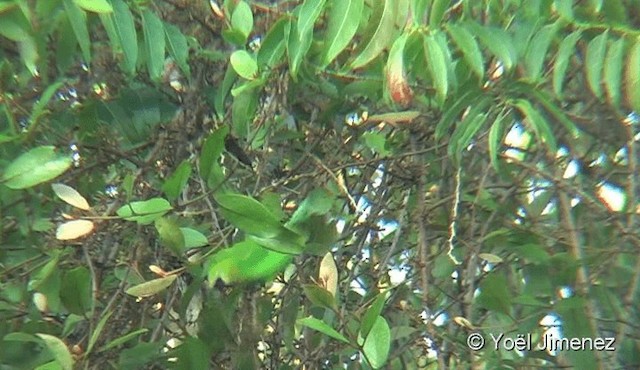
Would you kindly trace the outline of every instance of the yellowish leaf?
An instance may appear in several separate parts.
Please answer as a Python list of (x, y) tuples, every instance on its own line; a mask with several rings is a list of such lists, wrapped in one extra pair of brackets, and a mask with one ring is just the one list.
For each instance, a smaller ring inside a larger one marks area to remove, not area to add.
[(52, 184), (52, 188), (54, 192), (60, 199), (69, 204), (77, 208), (84, 210), (89, 210), (90, 207), (86, 199), (78, 192), (73, 188), (63, 184), (59, 183)]
[(338, 270), (332, 255), (331, 252), (327, 252), (321, 262), (319, 270), (319, 278), (321, 282), (325, 284), (325, 289), (331, 293), (335, 298), (337, 293), (338, 277)]
[(79, 238), (88, 234), (94, 229), (94, 222), (87, 220), (75, 220), (66, 222), (58, 226), (56, 233), (56, 239), (61, 240), (71, 240)]

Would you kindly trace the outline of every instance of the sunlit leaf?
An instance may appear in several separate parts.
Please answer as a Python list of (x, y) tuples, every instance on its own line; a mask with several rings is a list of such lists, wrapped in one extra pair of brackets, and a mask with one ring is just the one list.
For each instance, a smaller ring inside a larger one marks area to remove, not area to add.
[(326, 290), (330, 292), (335, 298), (337, 294), (338, 284), (338, 270), (335, 261), (331, 252), (327, 252), (321, 261), (319, 272), (319, 281), (325, 284)]
[(56, 239), (61, 240), (71, 240), (79, 238), (85, 236), (93, 231), (94, 227), (95, 227), (93, 222), (89, 220), (73, 220), (64, 223), (58, 226), (56, 233)]
[(40, 146), (22, 154), (8, 165), (5, 170), (1, 180), (7, 187), (14, 189), (22, 189), (29, 188), (57, 177), (66, 171), (72, 164), (71, 156), (58, 154), (53, 146)]
[(574, 54), (575, 46), (581, 35), (581, 31), (576, 31), (563, 39), (561, 43), (555, 60), (553, 74), (553, 83), (554, 93), (560, 97), (562, 94), (562, 88), (566, 75), (566, 71), (571, 58)]
[(394, 102), (406, 107), (410, 104), (413, 97), (413, 93), (408, 83), (404, 62), (404, 51), (406, 43), (409, 37), (409, 33), (405, 33), (394, 42), (389, 53), (385, 73), (386, 71), (387, 87), (392, 99)]
[(164, 23), (164, 29), (166, 34), (168, 51), (178, 66), (187, 77), (190, 77), (190, 68), (188, 62), (189, 52), (189, 48), (186, 37), (180, 30), (178, 27), (168, 23)]
[(40, 333), (35, 334), (41, 339), (42, 339), (45, 345), (53, 357), (63, 370), (73, 370), (74, 362), (73, 358), (66, 344), (62, 340), (57, 337), (48, 334)]
[(587, 79), (589, 86), (596, 97), (600, 99), (602, 98), (602, 73), (604, 62), (607, 40), (608, 32), (605, 32), (593, 38), (588, 44), (586, 54), (585, 63)]
[(206, 236), (200, 232), (191, 228), (182, 227), (180, 229), (183, 235), (184, 241), (184, 248), (189, 249), (201, 247), (208, 245), (208, 240)]
[(469, 31), (473, 34), (477, 35), (484, 46), (488, 48), (502, 63), (507, 70), (511, 70), (517, 63), (517, 54), (511, 36), (504, 30), (497, 28), (489, 27), (470, 22), (465, 24), (464, 26), (469, 28)]
[(98, 13), (110, 13), (114, 10), (109, 3), (105, 0), (73, 0), (79, 7), (87, 11)]
[(60, 199), (69, 204), (77, 208), (84, 210), (89, 210), (90, 206), (85, 198), (73, 188), (63, 184), (59, 183), (52, 184), (52, 188), (54, 192)]
[(351, 64), (352, 69), (359, 68), (369, 63), (375, 58), (396, 39), (398, 32), (397, 19), (406, 19), (406, 15), (408, 11), (408, 0), (383, 0), (374, 2), (374, 9), (369, 22), (372, 28), (371, 32), (364, 32), (371, 37), (362, 45), (365, 45), (356, 58)]
[(165, 54), (165, 33), (162, 21), (158, 17), (157, 15), (148, 9), (142, 10), (142, 22), (144, 34), (147, 56), (146, 60), (148, 69), (151, 79), (156, 81), (160, 79), (164, 70)]
[(543, 27), (535, 33), (530, 43), (525, 56), (528, 76), (531, 80), (536, 81), (541, 77), (541, 75), (548, 50), (557, 30), (558, 26), (556, 24), (552, 24)]
[(247, 51), (241, 50), (233, 52), (230, 58), (230, 62), (234, 69), (237, 74), (246, 79), (254, 79), (258, 70), (258, 66), (256, 60)]
[(621, 101), (621, 97), (622, 85), (621, 85), (623, 65), (623, 60), (625, 44), (625, 38), (620, 38), (611, 44), (608, 49), (604, 65), (604, 78), (605, 88), (610, 101), (614, 106), (618, 107)]
[(424, 51), (430, 73), (435, 86), (437, 99), (441, 105), (443, 104), (446, 98), (448, 90), (448, 70), (444, 53), (439, 44), (433, 35), (426, 35), (424, 38)]
[(132, 74), (135, 72), (138, 55), (138, 41), (133, 16), (129, 8), (123, 0), (110, 0), (114, 11), (112, 14), (116, 32), (119, 39), (119, 44), (122, 49), (124, 57), (124, 69), (127, 73)]
[(391, 341), (391, 332), (388, 323), (382, 316), (378, 316), (372, 328), (364, 342), (362, 350), (366, 358), (373, 368), (376, 369), (382, 368), (386, 363), (388, 358)]
[(333, 0), (331, 6), (331, 10), (329, 14), (329, 20), (326, 33), (324, 51), (322, 59), (322, 66), (326, 66), (336, 58), (346, 47), (351, 41), (357, 30), (359, 24), (359, 20), (362, 15), (364, 0)]
[(282, 58), (286, 49), (285, 36), (285, 32), (290, 25), (290, 20), (283, 17), (270, 27), (270, 28), (262, 43), (257, 56), (257, 62), (260, 67), (266, 66), (268, 67), (272, 67), (278, 63)]
[(432, 4), (431, 9), (429, 15), (429, 26), (433, 28), (437, 28), (442, 21), (445, 13), (451, 4), (451, 2), (447, 0), (434, 0)]
[(178, 275), (170, 275), (165, 277), (151, 280), (135, 286), (128, 288), (125, 292), (129, 295), (142, 298), (152, 296), (166, 289), (177, 279)]
[(640, 40), (637, 40), (630, 50), (628, 54), (626, 62), (627, 62), (625, 74), (625, 83), (627, 99), (630, 105), (636, 112), (640, 112)]
[(490, 263), (495, 264), (502, 263), (503, 261), (504, 260), (500, 257), (494, 254), (488, 253), (481, 253), (477, 255), (479, 256), (478, 257)]
[(278, 218), (270, 212), (268, 208), (255, 199), (239, 194), (220, 194), (214, 197), (216, 201), (221, 207), (221, 211), (224, 217), (235, 226), (248, 233), (264, 238), (272, 238), (277, 237), (284, 227)]
[(478, 44), (473, 35), (464, 27), (454, 24), (447, 24), (447, 29), (453, 40), (461, 51), (465, 60), (477, 77), (482, 80), (485, 76), (484, 61)]
[(243, 35), (245, 40), (247, 39), (253, 28), (253, 15), (250, 6), (244, 1), (239, 1), (236, 5), (231, 18), (231, 24), (232, 28), (238, 31)]
[(291, 76), (296, 79), (301, 64), (304, 57), (310, 48), (313, 36), (313, 27), (324, 6), (326, 0), (307, 0), (302, 5), (297, 8), (298, 19), (294, 21), (286, 24), (285, 31), (287, 42), (287, 50), (289, 58), (289, 67)]
[(126, 204), (119, 208), (116, 212), (118, 216), (124, 218), (125, 220), (137, 222), (141, 224), (147, 224), (152, 222), (172, 209), (171, 205), (166, 199), (160, 198), (154, 198), (144, 201), (136, 201)]
[(76, 3), (76, 1), (70, 0), (64, 0), (63, 2), (65, 7), (66, 13), (72, 27), (77, 40), (80, 46), (85, 62), (90, 64), (91, 60), (91, 44), (89, 36), (89, 32), (87, 26), (86, 16), (85, 12), (80, 9)]
[(328, 336), (343, 342), (345, 343), (349, 343), (348, 339), (323, 321), (316, 318), (310, 316), (308, 317), (297, 320), (297, 324), (303, 325), (320, 332)]
[(363, 338), (367, 338), (377, 319), (381, 314), (385, 304), (387, 296), (387, 292), (380, 292), (376, 297), (371, 305), (362, 317), (359, 332), (359, 337)]

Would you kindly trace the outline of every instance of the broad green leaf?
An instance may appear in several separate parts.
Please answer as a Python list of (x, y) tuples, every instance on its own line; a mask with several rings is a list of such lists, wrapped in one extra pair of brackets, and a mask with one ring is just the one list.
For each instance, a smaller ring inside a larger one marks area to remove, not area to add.
[(91, 353), (104, 328), (114, 311), (108, 311), (101, 317), (98, 323), (92, 333), (87, 346), (86, 355)]
[(446, 25), (447, 29), (453, 40), (461, 51), (466, 62), (481, 81), (485, 78), (484, 60), (477, 42), (474, 36), (464, 27), (452, 23)]
[(593, 38), (588, 44), (586, 53), (585, 62), (587, 81), (593, 93), (598, 99), (602, 99), (602, 73), (604, 62), (608, 33), (606, 30), (605, 32)]
[(324, 288), (314, 284), (303, 284), (303, 288), (305, 295), (314, 305), (332, 310), (337, 310), (336, 301), (334, 297), (331, 292)]
[(548, 50), (558, 28), (557, 24), (551, 24), (543, 27), (534, 35), (530, 43), (525, 56), (528, 77), (533, 81), (540, 79), (543, 67)]
[(41, 339), (42, 339), (45, 345), (56, 361), (60, 366), (64, 370), (73, 370), (74, 362), (73, 358), (66, 344), (60, 339), (54, 336), (48, 334), (40, 333), (35, 334)]
[(489, 310), (498, 312), (509, 315), (511, 310), (511, 294), (508, 289), (508, 283), (503, 273), (499, 272), (491, 272), (480, 282), (480, 293), (476, 299), (477, 303)]
[(165, 54), (165, 33), (162, 21), (158, 17), (155, 13), (148, 9), (144, 9), (142, 12), (142, 23), (144, 34), (147, 55), (146, 62), (149, 73), (152, 80), (157, 81), (161, 79), (164, 68)]
[(253, 28), (253, 15), (250, 7), (245, 1), (241, 1), (237, 3), (235, 8), (231, 17), (231, 25), (233, 29), (239, 31), (244, 37), (245, 42), (251, 32)]
[(63, 1), (67, 16), (70, 22), (86, 63), (90, 65), (91, 59), (91, 44), (87, 24), (86, 15), (84, 11), (78, 7), (73, 0), (63, 0)]
[(73, 188), (63, 184), (59, 183), (52, 184), (52, 188), (55, 194), (62, 200), (68, 204), (73, 206), (82, 210), (89, 210), (90, 207), (86, 199), (78, 192)]
[(362, 317), (360, 325), (359, 333), (359, 337), (363, 338), (367, 338), (378, 318), (381, 314), (387, 297), (387, 292), (380, 292), (376, 297), (371, 305), (367, 310)]
[(361, 137), (364, 141), (365, 145), (369, 148), (375, 153), (383, 157), (387, 157), (390, 153), (386, 146), (386, 135), (380, 132), (374, 131), (370, 131), (363, 133)]
[(249, 239), (263, 247), (278, 252), (288, 254), (301, 254), (309, 245), (305, 243), (305, 237), (297, 232), (282, 226), (277, 235), (270, 237), (263, 237), (255, 235), (249, 235)]
[(257, 55), (257, 62), (260, 67), (272, 67), (279, 63), (286, 49), (285, 32), (290, 26), (290, 20), (284, 17), (272, 25), (264, 39)]
[(388, 323), (382, 316), (378, 316), (374, 324), (364, 342), (362, 350), (366, 358), (372, 367), (372, 368), (377, 369), (381, 368), (386, 364), (389, 353), (391, 341), (391, 332)]
[(113, 12), (112, 6), (105, 0), (73, 0), (78, 6), (84, 10), (96, 13), (109, 13)]
[(620, 38), (612, 43), (609, 47), (607, 53), (604, 66), (604, 78), (605, 88), (611, 104), (616, 107), (620, 107), (622, 86), (621, 84), (623, 65), (623, 57), (625, 46), (625, 38)]
[(174, 353), (177, 358), (177, 369), (202, 370), (210, 370), (210, 361), (212, 353), (212, 346), (210, 342), (191, 336), (187, 336), (176, 350)]
[(194, 248), (202, 247), (208, 245), (208, 240), (206, 236), (200, 232), (191, 228), (182, 227), (180, 229), (183, 235), (184, 241), (184, 247), (186, 250)]
[(531, 105), (528, 101), (520, 99), (516, 101), (514, 105), (518, 108), (527, 119), (529, 124), (536, 134), (536, 136), (546, 144), (550, 152), (554, 154), (557, 152), (557, 145), (555, 137), (551, 128), (542, 114)]
[(451, 2), (447, 0), (434, 0), (432, 4), (431, 9), (429, 15), (429, 26), (432, 28), (438, 28), (444, 17), (445, 12), (450, 6)]
[(400, 19), (406, 19), (409, 2), (408, 0), (381, 0), (373, 3), (374, 8), (371, 17), (368, 21), (372, 28), (371, 32), (365, 30), (365, 34), (371, 36), (363, 43), (364, 47), (359, 53), (355, 60), (351, 64), (350, 69), (356, 69), (362, 67), (370, 62), (375, 58), (396, 39), (396, 37), (399, 32), (397, 22)]
[(349, 343), (349, 340), (326, 323), (316, 318), (310, 316), (308, 317), (297, 320), (297, 323), (301, 325), (306, 326), (317, 331), (322, 333), (328, 336), (343, 342), (345, 343)]
[(62, 278), (60, 293), (60, 299), (69, 312), (81, 316), (83, 316), (90, 311), (93, 304), (91, 277), (89, 270), (86, 267), (80, 266), (67, 271)]
[(95, 226), (93, 222), (89, 220), (71, 220), (73, 221), (68, 221), (59, 225), (56, 231), (56, 239), (61, 240), (71, 240), (79, 238), (84, 236), (92, 232)]
[(625, 78), (625, 83), (627, 99), (631, 108), (640, 113), (640, 40), (636, 40), (635, 44), (631, 48), (628, 54)]
[(314, 23), (323, 10), (326, 0), (305, 0), (300, 8), (298, 19), (298, 37), (301, 38), (305, 35), (313, 32)]
[(246, 79), (251, 80), (255, 78), (258, 70), (258, 66), (256, 61), (254, 57), (245, 50), (238, 50), (231, 54), (230, 62), (234, 69), (237, 74)]
[(125, 292), (129, 295), (142, 298), (152, 296), (166, 289), (177, 279), (178, 275), (170, 275), (168, 276), (151, 280), (135, 286), (128, 288)]
[(364, 4), (364, 0), (333, 0), (331, 4), (323, 54), (321, 66), (323, 68), (333, 61), (346, 47), (350, 43), (358, 28), (360, 18), (362, 15)]
[(148, 224), (161, 217), (170, 210), (172, 209), (171, 205), (166, 199), (160, 198), (154, 198), (144, 201), (136, 201), (126, 204), (119, 208), (116, 212), (117, 215), (129, 221), (134, 221), (140, 224)]
[(191, 168), (191, 164), (188, 160), (184, 160), (168, 178), (164, 182), (162, 186), (162, 190), (166, 196), (168, 200), (172, 201), (177, 199), (184, 189), (191, 175), (192, 170)]
[(154, 224), (157, 231), (158, 232), (161, 245), (169, 249), (178, 256), (181, 256), (185, 249), (185, 241), (184, 236), (179, 226), (173, 219), (166, 217), (160, 217), (155, 220)]
[(217, 163), (225, 147), (225, 139), (229, 131), (229, 125), (222, 125), (222, 126), (209, 135), (205, 141), (202, 147), (199, 163), (200, 176), (204, 179), (208, 179), (213, 166), (213, 165)]
[(326, 215), (331, 209), (335, 198), (326, 190), (322, 188), (317, 188), (310, 192), (302, 203), (298, 207), (289, 220), (286, 225), (289, 227), (295, 228), (311, 218), (313, 215)]
[(581, 35), (581, 31), (576, 31), (563, 39), (561, 43), (554, 63), (553, 80), (553, 87), (555, 95), (562, 96), (562, 88), (565, 78), (567, 68), (571, 58), (574, 54), (575, 46)]
[(29, 188), (57, 177), (66, 171), (72, 164), (72, 160), (70, 156), (56, 153), (54, 146), (39, 146), (21, 155), (10, 163), (5, 170), (1, 180), (6, 186), (12, 189), (22, 189)]
[(138, 41), (133, 16), (129, 8), (123, 0), (111, 0), (114, 12), (112, 13), (115, 29), (119, 39), (119, 44), (122, 49), (124, 57), (124, 71), (131, 75), (136, 71), (136, 65), (138, 58)]
[(33, 37), (30, 34), (32, 30), (31, 23), (22, 10), (18, 8), (17, 3), (14, 3), (14, 9), (9, 8), (1, 12), (2, 16), (0, 16), (0, 35), (1, 35), (13, 41), (20, 42)]
[(490, 157), (492, 166), (497, 172), (499, 169), (499, 164), (498, 160), (499, 154), (503, 139), (504, 131), (504, 127), (506, 115), (500, 114), (496, 119), (491, 127), (488, 140)]
[(517, 55), (511, 36), (504, 30), (497, 28), (489, 27), (474, 23), (467, 23), (463, 26), (470, 28), (469, 31), (473, 34), (477, 35), (484, 46), (501, 61), (506, 70), (511, 70), (517, 63)]
[(242, 242), (234, 244), (232, 247), (221, 250), (208, 259), (205, 269), (209, 283), (212, 287), (220, 278), (227, 285), (257, 282), (266, 282), (272, 280), (278, 273), (282, 271), (291, 263), (293, 259), (292, 255), (276, 252), (262, 247), (255, 242), (247, 240)]
[(437, 99), (442, 106), (446, 98), (448, 90), (448, 71), (445, 56), (443, 51), (433, 35), (426, 35), (424, 38), (424, 51), (430, 73), (435, 86)]
[(179, 28), (169, 23), (164, 22), (164, 28), (166, 35), (167, 47), (170, 55), (175, 61), (177, 65), (188, 78), (191, 74), (188, 62), (189, 52), (189, 48), (186, 37), (180, 30)]
[(255, 199), (239, 194), (220, 194), (215, 197), (216, 202), (221, 206), (220, 210), (225, 219), (244, 232), (263, 238), (274, 238), (278, 236), (284, 228), (279, 219), (268, 210), (269, 209)]
[(287, 49), (289, 60), (289, 67), (291, 76), (296, 79), (302, 60), (310, 48), (313, 37), (313, 26), (317, 18), (320, 14), (324, 6), (325, 0), (306, 0), (303, 4), (296, 9), (298, 17), (296, 21), (292, 22), (286, 24), (285, 31), (287, 42)]

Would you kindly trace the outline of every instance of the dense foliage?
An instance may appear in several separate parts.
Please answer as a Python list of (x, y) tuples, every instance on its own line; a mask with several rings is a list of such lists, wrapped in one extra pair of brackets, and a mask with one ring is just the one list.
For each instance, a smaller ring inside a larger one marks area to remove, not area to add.
[[(640, 368), (640, 257), (637, 112), (640, 108), (640, 6), (633, 0), (566, 0), (314, 0), (273, 2), (182, 0), (2, 0), (0, 8), (0, 369), (145, 368), (207, 369), (372, 368)], [(567, 338), (616, 338), (611, 351), (493, 348), (500, 333), (513, 340), (529, 336), (535, 345), (548, 333)], [(485, 338), (485, 348), (472, 350), (467, 339), (476, 332)]]

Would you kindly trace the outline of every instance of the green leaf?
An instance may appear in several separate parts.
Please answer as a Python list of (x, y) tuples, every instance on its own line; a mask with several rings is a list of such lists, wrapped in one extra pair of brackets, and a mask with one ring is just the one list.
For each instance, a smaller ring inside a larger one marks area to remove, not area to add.
[(74, 362), (73, 358), (66, 344), (60, 339), (54, 336), (48, 334), (40, 333), (35, 334), (41, 339), (42, 339), (45, 345), (56, 361), (60, 366), (64, 370), (73, 370)]
[(473, 34), (477, 35), (484, 46), (488, 48), (490, 52), (500, 60), (507, 71), (511, 70), (517, 63), (517, 55), (511, 36), (504, 30), (480, 25), (476, 23), (466, 23), (464, 26), (471, 29), (469, 31)]
[(157, 15), (148, 9), (144, 9), (142, 12), (142, 23), (144, 35), (147, 54), (146, 62), (149, 73), (152, 80), (157, 81), (161, 79), (164, 68), (165, 56), (165, 33), (163, 23), (158, 17)]
[(180, 164), (176, 169), (164, 182), (162, 186), (162, 190), (166, 196), (168, 200), (172, 201), (177, 199), (184, 189), (191, 175), (192, 170), (191, 167), (191, 163), (187, 160), (183, 160)]
[(205, 267), (210, 285), (213, 286), (219, 278), (227, 285), (240, 283), (265, 282), (272, 280), (278, 273), (282, 271), (292, 262), (293, 258), (290, 254), (279, 253), (262, 247), (252, 240), (247, 240), (242, 242), (234, 244), (232, 247), (221, 250), (208, 259)]
[(275, 238), (280, 234), (284, 227), (278, 218), (268, 210), (268, 208), (253, 198), (238, 194), (220, 194), (214, 197), (216, 201), (221, 207), (221, 212), (225, 219), (244, 232), (263, 238)]
[(528, 77), (533, 81), (540, 79), (546, 55), (553, 39), (558, 28), (556, 24), (551, 24), (543, 27), (535, 34), (530, 43), (525, 56)]
[(232, 53), (230, 58), (230, 62), (234, 69), (237, 74), (246, 79), (251, 80), (255, 78), (258, 70), (258, 66), (256, 61), (254, 57), (245, 50), (239, 50)]
[(432, 28), (438, 28), (444, 17), (444, 15), (449, 6), (450, 6), (451, 2), (447, 0), (434, 0), (432, 4), (430, 13), (429, 14), (429, 26)]
[(314, 284), (304, 284), (303, 288), (305, 295), (314, 305), (332, 310), (337, 310), (336, 302), (334, 296), (326, 289)]
[(272, 25), (264, 39), (257, 55), (257, 62), (259, 66), (274, 67), (281, 59), (284, 54), (286, 48), (285, 35), (286, 30), (291, 27), (289, 22), (291, 21), (285, 17), (281, 17), (274, 25)]
[(511, 294), (508, 289), (508, 283), (503, 273), (497, 272), (491, 272), (480, 282), (480, 293), (476, 299), (478, 304), (489, 310), (499, 312), (510, 316), (511, 306)]
[(96, 13), (109, 13), (113, 12), (112, 6), (105, 0), (73, 0), (75, 3), (77, 5), (84, 10)]
[(328, 19), (329, 20), (326, 33), (324, 49), (321, 66), (323, 68), (333, 61), (347, 46), (354, 36), (358, 28), (364, 5), (364, 0), (332, 0), (331, 8)]
[(381, 314), (385, 304), (387, 296), (387, 292), (380, 292), (376, 297), (371, 305), (362, 317), (360, 325), (359, 334), (360, 338), (367, 338), (378, 318)]
[(305, 35), (312, 33), (315, 21), (321, 13), (324, 7), (326, 0), (304, 0), (299, 12), (298, 21), (298, 37), (301, 38)]
[(318, 188), (311, 191), (298, 207), (289, 220), (286, 225), (294, 229), (301, 225), (313, 216), (327, 214), (331, 209), (333, 205), (334, 197), (326, 190), (322, 188)]
[(303, 252), (308, 245), (305, 244), (305, 238), (298, 233), (283, 226), (280, 229), (277, 235), (270, 237), (262, 237), (254, 235), (249, 235), (249, 239), (268, 249), (281, 253), (292, 254), (299, 254)]
[(625, 38), (620, 38), (611, 44), (607, 52), (604, 67), (604, 78), (605, 88), (611, 104), (616, 107), (620, 107), (622, 86), (621, 86), (623, 63), (623, 54), (625, 46)]
[[(562, 324), (562, 331), (564, 337), (571, 338), (593, 338), (595, 334), (592, 329), (586, 314), (587, 311), (585, 299), (581, 297), (572, 297), (558, 300), (554, 308), (560, 317)], [(586, 369), (597, 369), (597, 361), (593, 351), (566, 351), (566, 354), (575, 368)]]
[(627, 57), (627, 62), (625, 80), (626, 93), (629, 104), (636, 112), (640, 112), (640, 40), (637, 40), (631, 48)]
[(178, 365), (175, 369), (202, 370), (206, 370), (210, 369), (210, 361), (212, 350), (211, 344), (195, 337), (187, 336), (176, 350), (177, 363)]
[(458, 47), (461, 51), (466, 62), (481, 81), (484, 79), (485, 75), (484, 61), (478, 44), (473, 35), (464, 27), (454, 24), (447, 24), (447, 30)]
[(29, 125), (30, 129), (33, 129), (43, 115), (47, 106), (51, 99), (59, 88), (64, 85), (63, 82), (59, 81), (52, 84), (47, 87), (44, 91), (40, 97), (33, 106), (29, 118)]
[(63, 1), (67, 16), (69, 20), (83, 55), (84, 60), (88, 65), (91, 61), (91, 45), (86, 20), (86, 15), (73, 0), (65, 0)]
[(367, 360), (374, 369), (378, 369), (383, 367), (387, 361), (389, 353), (391, 341), (391, 332), (388, 323), (382, 316), (378, 316), (371, 330), (365, 340), (362, 350)]
[(570, 61), (570, 59), (574, 54), (575, 46), (581, 35), (581, 31), (575, 31), (565, 38), (563, 40), (560, 45), (554, 64), (553, 79), (553, 87), (555, 95), (562, 96), (562, 87), (566, 75), (566, 71)]
[(503, 140), (505, 121), (506, 115), (501, 114), (496, 118), (489, 132), (489, 138), (488, 140), (490, 157), (492, 166), (496, 171), (499, 171), (499, 164), (498, 159), (501, 146)]
[(135, 286), (128, 288), (125, 292), (129, 295), (142, 298), (152, 296), (166, 289), (177, 279), (178, 275), (170, 275), (168, 276), (151, 280)]
[(206, 236), (200, 232), (191, 228), (182, 227), (180, 229), (183, 235), (184, 241), (184, 247), (186, 250), (194, 248), (202, 247), (208, 245), (208, 240)]
[(8, 165), (1, 179), (8, 188), (15, 189), (22, 189), (29, 188), (57, 177), (66, 171), (72, 164), (71, 156), (58, 154), (53, 146), (40, 146), (22, 154)]
[(191, 74), (188, 62), (189, 52), (189, 47), (185, 35), (181, 32), (179, 28), (171, 24), (165, 22), (164, 25), (168, 50), (170, 55), (175, 61), (177, 65), (188, 78)]
[(134, 221), (140, 224), (148, 224), (163, 216), (167, 212), (172, 209), (171, 205), (166, 199), (160, 198), (154, 198), (144, 201), (136, 201), (126, 204), (119, 208), (116, 212), (117, 215), (129, 221)]
[(398, 32), (398, 26), (404, 26), (404, 24), (398, 25), (396, 21), (401, 20), (406, 21), (406, 16), (408, 12), (409, 0), (385, 0), (383, 1), (377, 1), (373, 3), (374, 8), (373, 13), (368, 21), (373, 30), (364, 32), (367, 35), (371, 35), (366, 42), (363, 43), (364, 47), (353, 62), (351, 64), (350, 69), (356, 69), (362, 67), (370, 62), (375, 58), (396, 39)]
[(459, 125), (454, 132), (449, 143), (448, 154), (453, 157), (458, 165), (461, 163), (461, 156), (471, 142), (473, 138), (486, 122), (487, 113), (478, 113), (474, 115), (469, 114)]
[(207, 137), (202, 147), (199, 163), (200, 176), (204, 179), (208, 179), (214, 164), (217, 163), (225, 147), (224, 143), (229, 131), (229, 125), (223, 125)]
[(150, 330), (146, 328), (142, 328), (129, 333), (115, 339), (106, 344), (104, 347), (100, 348), (100, 352), (106, 351), (112, 348), (114, 348), (126, 343), (131, 340), (140, 335), (148, 332)]
[(438, 102), (442, 105), (446, 98), (448, 90), (448, 71), (445, 56), (443, 51), (433, 35), (426, 35), (424, 38), (424, 51), (430, 73), (435, 86), (437, 98)]
[(543, 141), (548, 147), (550, 152), (555, 155), (557, 151), (557, 145), (555, 137), (551, 128), (546, 120), (541, 113), (532, 106), (528, 101), (520, 99), (516, 101), (514, 105), (521, 111), (535, 132), (537, 137)]
[(65, 273), (62, 280), (60, 292), (61, 301), (64, 305), (71, 313), (83, 316), (92, 309), (93, 301), (91, 283), (91, 276), (89, 270), (86, 268), (81, 266), (70, 270)]
[(138, 55), (138, 41), (133, 16), (129, 8), (123, 0), (111, 0), (114, 11), (112, 15), (116, 32), (119, 40), (119, 45), (122, 49), (124, 56), (124, 71), (131, 75), (135, 72)]
[(588, 44), (586, 53), (585, 62), (587, 81), (593, 93), (598, 99), (602, 99), (602, 90), (601, 86), (602, 80), (601, 81), (606, 48), (608, 33), (606, 30), (605, 32), (593, 38)]
[(108, 311), (101, 317), (98, 323), (93, 331), (89, 340), (85, 354), (87, 355), (91, 353), (104, 328), (114, 311)]
[(301, 6), (296, 9), (298, 13), (297, 21), (288, 23), (285, 32), (287, 39), (287, 50), (289, 58), (289, 68), (291, 76), (296, 79), (299, 68), (304, 57), (310, 48), (313, 37), (313, 26), (317, 18), (320, 14), (324, 6), (325, 0), (306, 0)]
[(444, 113), (437, 125), (435, 131), (435, 137), (438, 141), (446, 135), (452, 126), (462, 113), (464, 109), (472, 105), (477, 105), (478, 99), (482, 98), (477, 89), (470, 89), (461, 96), (456, 97), (456, 99), (451, 99), (449, 103), (451, 105), (443, 109)]
[(233, 29), (241, 33), (244, 37), (244, 42), (248, 38), (253, 28), (253, 23), (254, 21), (252, 12), (250, 7), (245, 1), (241, 1), (237, 3), (235, 8), (231, 17), (231, 25)]
[(299, 319), (297, 321), (298, 324), (308, 327), (324, 334), (328, 336), (343, 342), (345, 343), (349, 343), (349, 340), (330, 326), (323, 321), (310, 316), (305, 318)]
[(160, 217), (155, 220), (154, 224), (160, 238), (161, 245), (169, 249), (178, 256), (181, 256), (185, 249), (185, 240), (182, 232), (175, 220), (165, 217)]

